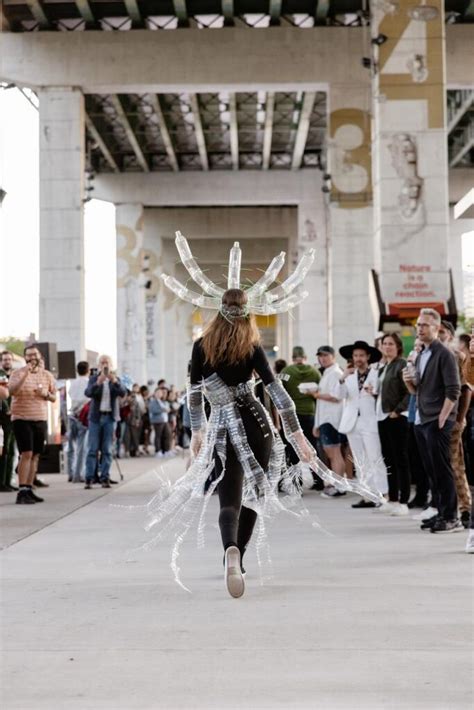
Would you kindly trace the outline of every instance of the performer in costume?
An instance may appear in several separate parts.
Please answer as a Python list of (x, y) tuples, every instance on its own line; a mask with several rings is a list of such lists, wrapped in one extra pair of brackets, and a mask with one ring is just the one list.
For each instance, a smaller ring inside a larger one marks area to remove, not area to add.
[[(202, 543), (205, 511), (210, 497), (217, 485), (220, 503), (219, 523), (224, 549), (225, 584), (231, 597), (240, 597), (244, 592), (242, 558), (258, 519), (257, 558), (266, 544), (266, 523), (281, 511), (308, 516), (301, 502), (300, 470), (285, 469), (283, 444), (268, 414), (255, 397), (253, 372), (260, 377), (280, 416), (286, 440), (292, 445), (301, 461), (307, 464), (322, 478), (343, 491), (351, 490), (377, 502), (383, 502), (381, 494), (370, 489), (363, 480), (348, 480), (329, 470), (318, 458), (315, 451), (303, 434), (296, 415), (293, 402), (279, 381), (275, 379), (262, 349), (253, 313), (280, 313), (296, 305), (308, 294), (297, 291), (314, 259), (314, 249), (305, 254), (293, 273), (280, 285), (268, 291), (284, 264), (284, 252), (275, 258), (259, 281), (244, 292), (240, 287), (241, 248), (235, 243), (230, 255), (227, 291), (212, 283), (196, 264), (185, 239), (178, 231), (176, 242), (183, 263), (192, 277), (208, 295), (204, 296), (191, 291), (171, 276), (162, 275), (165, 284), (183, 299), (201, 307), (217, 309), (218, 313), (206, 329), (203, 337), (194, 344), (188, 398), (192, 433), (191, 448), (194, 458), (186, 474), (170, 488), (160, 490), (148, 506), (150, 517), (148, 529), (159, 524), (159, 532), (148, 545), (154, 544), (168, 532), (173, 532), (175, 540), (172, 556), (172, 565), (176, 581), (182, 585), (177, 562), (181, 546), (187, 533), (197, 518), (198, 542)], [(215, 466), (217, 475), (205, 493), (205, 483)], [(204, 395), (211, 405), (210, 418), (206, 420), (204, 409)], [(285, 496), (279, 496), (278, 486), (280, 479)]]

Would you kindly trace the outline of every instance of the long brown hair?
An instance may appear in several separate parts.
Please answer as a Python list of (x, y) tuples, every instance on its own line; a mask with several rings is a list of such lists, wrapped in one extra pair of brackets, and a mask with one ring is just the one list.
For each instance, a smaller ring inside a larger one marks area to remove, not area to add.
[[(254, 315), (250, 314), (242, 315), (223, 315), (220, 311), (206, 327), (202, 339), (202, 346), (206, 361), (213, 367), (222, 362), (232, 365), (236, 364), (251, 355), (256, 345), (260, 344), (260, 335), (256, 324)], [(237, 289), (229, 289), (224, 294), (222, 298), (223, 309), (226, 314), (230, 311), (246, 312), (247, 297), (244, 291)]]
[(386, 339), (390, 337), (394, 342), (397, 349), (397, 358), (402, 357), (403, 353), (403, 342), (397, 332), (386, 332), (381, 339), (382, 345)]

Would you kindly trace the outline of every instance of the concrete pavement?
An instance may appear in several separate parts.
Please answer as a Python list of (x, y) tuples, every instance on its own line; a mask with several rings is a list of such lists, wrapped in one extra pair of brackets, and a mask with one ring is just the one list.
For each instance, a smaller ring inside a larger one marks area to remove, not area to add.
[[(125, 484), (104, 493), (70, 489), (71, 484), (56, 482), (44, 493), (48, 500), (57, 495), (56, 512), (46, 524), (29, 520), (28, 536), (19, 535), (19, 516), (45, 516), (51, 502), (10, 511), (7, 531), (15, 515), (16, 534), (0, 555), (2, 578), (2, 651), (0, 705), (3, 710), (83, 710), (240, 709), (378, 709), (390, 708), (466, 710), (473, 705), (473, 558), (464, 553), (465, 534), (436, 536), (418, 531), (414, 521), (377, 515), (370, 511), (350, 509), (350, 497), (328, 500), (308, 491), (306, 503), (330, 535), (281, 515), (270, 534), (274, 579), (261, 586), (253, 550), (248, 553), (246, 595), (238, 601), (227, 596), (222, 581), (222, 558), (216, 526), (218, 501), (213, 497), (209, 506), (206, 547), (197, 551), (193, 535), (186, 542), (180, 562), (183, 580), (193, 590), (190, 595), (175, 585), (169, 565), (170, 542), (147, 552), (128, 553), (147, 539), (141, 525), (144, 517), (140, 508), (129, 511), (114, 505), (135, 506), (143, 504), (157, 487), (151, 461), (143, 459), (124, 462)], [(164, 463), (171, 477), (182, 474), (182, 459)], [(59, 486), (66, 487), (59, 505)]]

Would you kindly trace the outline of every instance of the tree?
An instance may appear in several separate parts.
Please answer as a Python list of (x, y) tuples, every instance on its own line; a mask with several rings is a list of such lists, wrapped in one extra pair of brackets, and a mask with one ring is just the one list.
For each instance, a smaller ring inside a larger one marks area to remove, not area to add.
[(12, 336), (4, 338), (0, 337), (0, 345), (1, 349), (8, 350), (17, 355), (23, 356), (24, 347), (25, 347), (24, 341), (17, 339), (19, 338), (11, 337)]

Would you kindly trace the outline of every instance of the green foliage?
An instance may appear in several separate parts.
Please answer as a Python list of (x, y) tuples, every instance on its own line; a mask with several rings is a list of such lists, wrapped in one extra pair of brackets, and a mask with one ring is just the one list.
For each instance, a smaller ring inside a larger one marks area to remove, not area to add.
[(5, 337), (7, 338), (0, 337), (0, 341), (1, 349), (9, 350), (9, 351), (23, 357), (24, 346), (25, 347), (24, 341), (14, 337)]
[(470, 317), (467, 317), (465, 313), (458, 313), (457, 327), (462, 329), (462, 331), (470, 335), (472, 331), (474, 324), (474, 318)]

